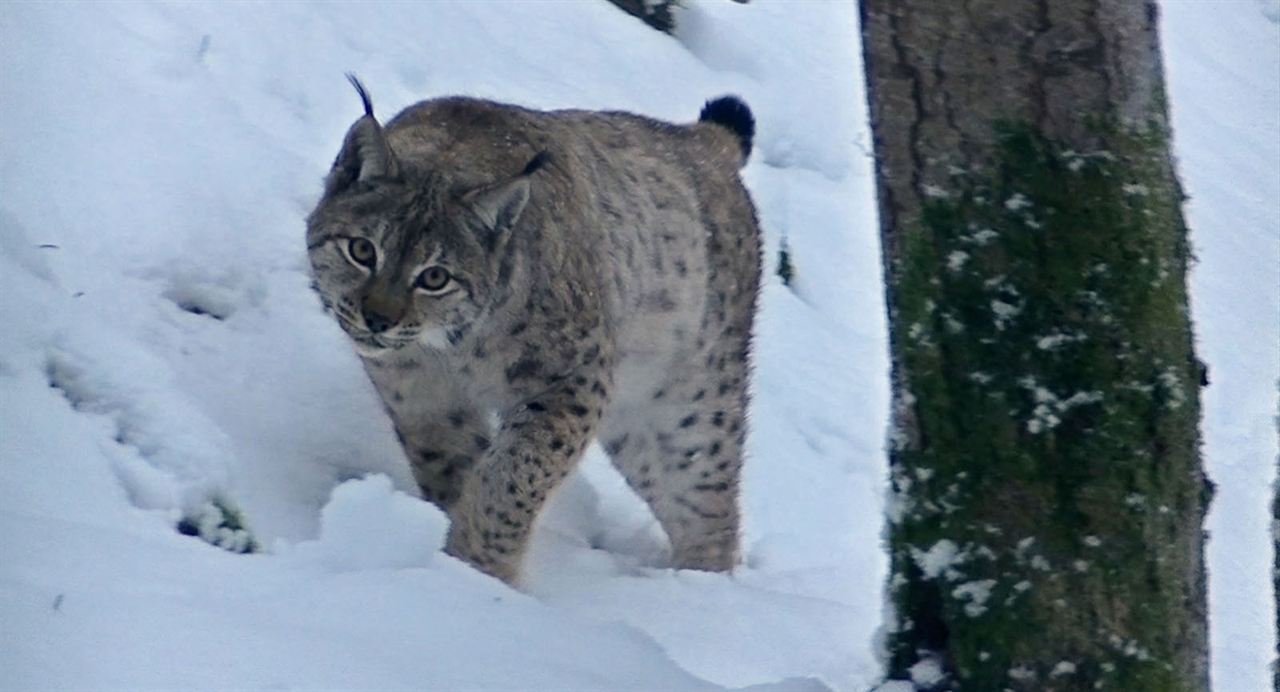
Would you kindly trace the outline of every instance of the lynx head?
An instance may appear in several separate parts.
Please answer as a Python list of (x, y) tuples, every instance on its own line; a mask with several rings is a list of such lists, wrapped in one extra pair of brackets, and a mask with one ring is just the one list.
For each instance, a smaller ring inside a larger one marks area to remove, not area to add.
[(463, 189), (444, 176), (397, 158), (372, 111), (368, 95), (357, 80), (350, 78), (364, 102), (365, 114), (350, 129), (326, 181), (324, 196), (308, 219), (308, 250), (319, 294), (364, 357), (376, 357), (415, 343), (438, 349), (458, 340), (475, 326), (505, 287), (502, 269), (511, 232), (529, 198), (529, 176), (542, 166), (546, 155), (539, 154), (521, 173), (491, 183)]

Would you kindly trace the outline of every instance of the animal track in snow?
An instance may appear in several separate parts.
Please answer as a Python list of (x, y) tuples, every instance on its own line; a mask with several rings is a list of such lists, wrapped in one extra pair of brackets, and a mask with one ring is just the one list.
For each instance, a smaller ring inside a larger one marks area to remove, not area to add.
[(79, 411), (106, 415), (115, 421), (117, 426), (116, 441), (124, 443), (126, 428), (119, 419), (120, 407), (105, 405), (87, 376), (86, 368), (70, 356), (59, 351), (55, 351), (48, 357), (45, 370), (50, 386), (60, 391), (75, 410)]
[[(220, 497), (227, 484), (227, 460), (231, 454), (226, 435), (183, 398), (168, 396), (144, 375), (164, 380), (162, 366), (141, 354), (124, 355), (120, 350), (113, 351), (121, 358), (112, 361), (109, 367), (90, 356), (56, 347), (46, 357), (45, 373), (50, 386), (59, 391), (76, 411), (101, 417), (110, 423), (106, 431), (115, 445), (106, 444), (102, 450), (131, 503), (143, 509), (187, 511), (207, 503), (210, 497)], [(109, 340), (102, 347), (111, 351)]]
[(207, 268), (188, 265), (180, 265), (163, 270), (157, 277), (165, 286), (161, 295), (182, 310), (194, 315), (208, 317), (220, 321), (227, 320), (241, 308), (259, 304), (265, 292), (261, 282), (247, 279), (241, 271), (213, 271)]
[(217, 286), (194, 284), (174, 285), (167, 289), (162, 295), (176, 305), (179, 309), (197, 316), (206, 316), (219, 321), (225, 320), (235, 312), (236, 306), (232, 296), (227, 295), (227, 291)]

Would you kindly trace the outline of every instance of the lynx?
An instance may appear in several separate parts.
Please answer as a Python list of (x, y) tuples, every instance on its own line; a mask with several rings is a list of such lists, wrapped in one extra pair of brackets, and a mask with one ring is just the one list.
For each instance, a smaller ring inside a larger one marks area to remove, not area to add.
[(732, 96), (709, 101), (695, 124), (675, 125), (628, 113), (567, 110), (545, 112), (458, 96), (413, 104), (382, 127), (364, 87), (352, 76), (365, 110), (347, 134), (307, 226), (308, 250), (319, 295), (353, 342), (391, 417), (424, 498), (443, 508), (451, 519), (446, 551), (499, 578), (515, 584), (531, 526), (548, 497), (597, 438), (633, 490), (646, 501), (670, 539), (674, 567), (716, 571), (731, 570), (738, 557), (738, 495), (748, 393), (748, 358), (760, 269), (760, 242), (755, 210), (737, 172), (750, 153), (755, 121), (746, 105)]

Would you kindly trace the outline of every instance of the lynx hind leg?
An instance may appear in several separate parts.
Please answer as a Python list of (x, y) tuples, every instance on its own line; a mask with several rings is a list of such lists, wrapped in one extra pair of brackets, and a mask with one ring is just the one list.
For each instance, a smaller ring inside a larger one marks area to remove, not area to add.
[(738, 560), (739, 528), (738, 495), (745, 427), (743, 398), (738, 387), (725, 388), (714, 382), (699, 384), (696, 376), (683, 381), (673, 381), (653, 389), (651, 402), (644, 409), (627, 411), (625, 422), (602, 431), (601, 440), (612, 461), (636, 493), (648, 504), (671, 542), (674, 567), (722, 572), (731, 569)]

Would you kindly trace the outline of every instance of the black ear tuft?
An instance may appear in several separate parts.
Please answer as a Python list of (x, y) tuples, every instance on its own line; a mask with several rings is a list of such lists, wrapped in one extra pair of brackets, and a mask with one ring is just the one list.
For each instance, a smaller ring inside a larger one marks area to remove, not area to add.
[(345, 76), (356, 90), (362, 102), (364, 110), (366, 116), (373, 117), (373, 109), (370, 97), (365, 87), (354, 73), (348, 72)]
[(325, 195), (334, 195), (351, 188), (355, 183), (379, 180), (398, 180), (400, 173), (398, 162), (387, 141), (386, 135), (374, 116), (371, 99), (366, 88), (354, 74), (347, 73), (347, 78), (360, 96), (365, 113), (349, 128), (341, 149), (326, 180)]
[(551, 155), (545, 150), (538, 153), (526, 166), (522, 171), (520, 175), (525, 176), (531, 175), (547, 165), (551, 160)]

